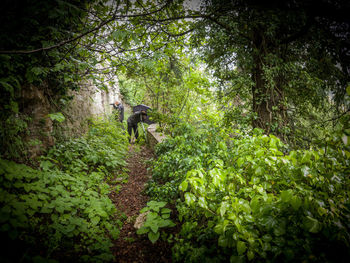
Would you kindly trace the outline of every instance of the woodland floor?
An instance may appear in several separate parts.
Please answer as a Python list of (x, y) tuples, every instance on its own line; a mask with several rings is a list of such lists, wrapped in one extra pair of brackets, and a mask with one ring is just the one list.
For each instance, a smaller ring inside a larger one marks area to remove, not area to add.
[(145, 187), (145, 183), (150, 179), (151, 173), (147, 169), (146, 161), (154, 157), (153, 152), (145, 146), (141, 146), (139, 150), (137, 145), (129, 145), (129, 155), (127, 159), (129, 174), (128, 182), (122, 185), (121, 190), (117, 193), (111, 194), (110, 197), (118, 210), (124, 213), (127, 217), (122, 228), (120, 235), (113, 248), (113, 252), (118, 263), (141, 263), (148, 262), (153, 263), (160, 262), (164, 263), (171, 262), (171, 245), (159, 239), (155, 244), (151, 243), (146, 235), (137, 236), (134, 226), (135, 219), (139, 214), (140, 209), (146, 206), (146, 204), (149, 199), (143, 191)]

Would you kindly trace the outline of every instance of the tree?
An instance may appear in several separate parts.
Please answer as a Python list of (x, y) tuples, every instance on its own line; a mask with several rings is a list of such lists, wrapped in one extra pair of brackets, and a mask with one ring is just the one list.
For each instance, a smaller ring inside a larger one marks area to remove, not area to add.
[(211, 96), (210, 88), (211, 84), (205, 73), (200, 68), (200, 63), (193, 58), (187, 57), (187, 55), (179, 51), (177, 46), (172, 45), (167, 45), (167, 50), (173, 50), (169, 53), (159, 51), (155, 53), (153, 57), (150, 57), (136, 61), (125, 74), (120, 74), (118, 76), (121, 92), (127, 102), (132, 105), (142, 103), (149, 105), (157, 111), (156, 116), (162, 125), (164, 123), (175, 122), (180, 118), (190, 119), (190, 115), (198, 105), (203, 105), (202, 101), (206, 103)]
[[(346, 15), (347, 1), (338, 1), (330, 3), (326, 1), (317, 2), (311, 1), (227, 1), (205, 0), (202, 4), (200, 11), (195, 13), (203, 18), (198, 21), (193, 39), (193, 44), (200, 52), (208, 64), (215, 69), (216, 76), (230, 87), (224, 91), (226, 95), (231, 93), (241, 95), (248, 94), (252, 114), (252, 126), (262, 128), (268, 133), (273, 132), (282, 135), (282, 129), (290, 120), (289, 116), (292, 112), (291, 108), (297, 108), (307, 102), (318, 107), (324, 99), (331, 96), (339, 102), (344, 98), (345, 90), (349, 82), (349, 45), (348, 38), (349, 20)], [(315, 5), (320, 8), (316, 10)]]
[[(165, 17), (167, 13), (176, 15), (178, 3), (172, 4), (172, 1), (149, 2), (124, 0), (120, 1), (29, 1), (1, 1), (2, 10), (0, 36), (0, 82), (1, 86), (0, 113), (1, 154), (10, 157), (13, 153), (10, 148), (23, 152), (23, 147), (19, 150), (23, 135), (26, 131), (26, 122), (31, 122), (28, 118), (28, 103), (24, 103), (22, 94), (29, 86), (40, 87), (44, 90), (45, 95), (59, 111), (65, 104), (60, 102), (70, 100), (67, 91), (79, 89), (81, 82), (91, 78), (99, 88), (106, 89), (108, 83), (113, 84), (111, 79), (117, 71), (124, 71), (135, 58), (146, 57), (156, 49), (165, 45), (170, 41), (164, 41), (163, 34), (158, 32), (159, 25), (151, 20), (155, 17)], [(13, 120), (22, 120), (19, 125)]]

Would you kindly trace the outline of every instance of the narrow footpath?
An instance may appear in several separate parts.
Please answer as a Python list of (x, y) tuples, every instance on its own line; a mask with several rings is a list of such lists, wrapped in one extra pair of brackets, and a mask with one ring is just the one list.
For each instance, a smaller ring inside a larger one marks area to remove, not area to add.
[(122, 185), (122, 188), (119, 193), (113, 193), (110, 197), (118, 210), (124, 213), (127, 217), (122, 228), (120, 235), (113, 248), (114, 255), (117, 263), (155, 263), (159, 262), (166, 263), (171, 262), (171, 246), (166, 242), (159, 240), (154, 244), (151, 243), (146, 235), (140, 236), (136, 234), (136, 230), (134, 227), (135, 220), (139, 213), (140, 209), (146, 206), (149, 199), (143, 192), (146, 182), (150, 179), (151, 173), (147, 169), (146, 161), (154, 157), (153, 152), (145, 146), (138, 147), (134, 145), (129, 145), (129, 155), (127, 160), (129, 172), (128, 182)]

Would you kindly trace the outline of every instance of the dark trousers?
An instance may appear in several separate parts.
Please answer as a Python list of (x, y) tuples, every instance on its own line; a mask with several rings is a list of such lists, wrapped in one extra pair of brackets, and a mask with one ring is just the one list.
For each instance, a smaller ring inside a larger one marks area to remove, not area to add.
[(131, 141), (132, 129), (134, 132), (135, 139), (137, 139), (139, 134), (138, 133), (138, 125), (136, 124), (130, 124), (128, 121), (127, 125), (128, 133), (130, 137), (129, 139), (129, 143)]

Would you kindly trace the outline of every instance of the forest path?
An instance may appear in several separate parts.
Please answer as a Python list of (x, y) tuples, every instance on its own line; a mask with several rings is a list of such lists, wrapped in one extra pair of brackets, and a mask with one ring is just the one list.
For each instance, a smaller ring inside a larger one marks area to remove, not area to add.
[(149, 200), (148, 196), (143, 193), (145, 187), (145, 183), (150, 179), (151, 175), (147, 168), (146, 161), (154, 157), (153, 152), (145, 146), (131, 145), (130, 144), (128, 157), (127, 159), (129, 174), (128, 182), (122, 185), (122, 187), (119, 193), (113, 193), (109, 196), (116, 206), (117, 210), (122, 212), (127, 216), (118, 239), (115, 243), (113, 248), (113, 252), (118, 263), (137, 263), (160, 262), (164, 263), (171, 262), (171, 246), (166, 242), (159, 240), (154, 244), (151, 243), (146, 235), (137, 235), (134, 226), (135, 219), (139, 214), (140, 209), (146, 206), (146, 204)]

